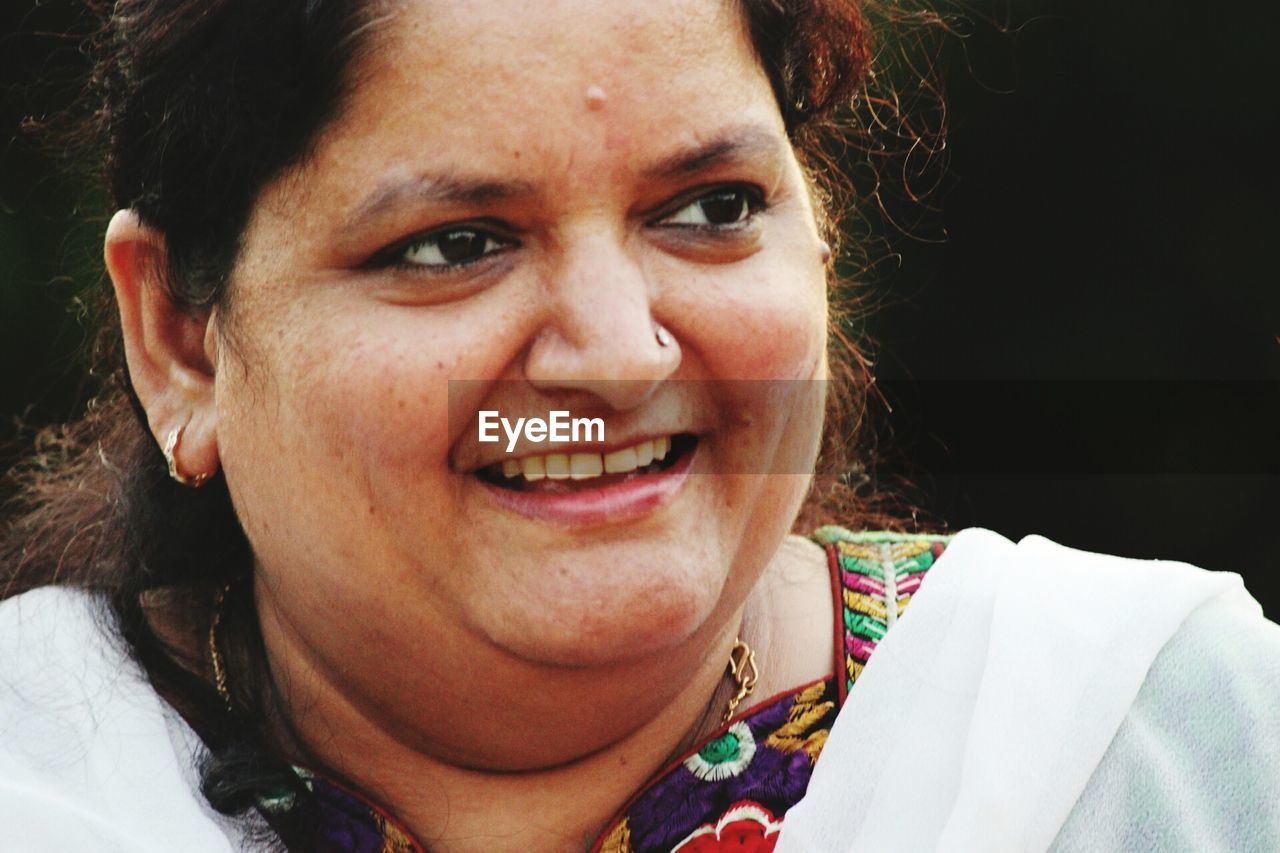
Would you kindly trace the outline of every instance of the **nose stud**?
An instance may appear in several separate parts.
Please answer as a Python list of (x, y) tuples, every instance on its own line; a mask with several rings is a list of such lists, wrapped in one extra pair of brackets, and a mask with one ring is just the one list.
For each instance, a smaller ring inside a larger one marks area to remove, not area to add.
[(660, 348), (668, 348), (673, 344), (674, 340), (670, 332), (665, 327), (660, 324), (655, 324), (655, 338), (657, 343)]

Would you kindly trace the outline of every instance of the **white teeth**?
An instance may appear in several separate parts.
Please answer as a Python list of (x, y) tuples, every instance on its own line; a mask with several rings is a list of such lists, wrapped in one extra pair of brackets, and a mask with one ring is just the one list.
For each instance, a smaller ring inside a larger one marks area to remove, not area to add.
[(526, 457), (518, 461), (520, 467), (526, 481), (532, 482), (546, 478), (546, 473), (544, 457), (538, 456), (533, 457)]
[(561, 480), (570, 478), (569, 456), (566, 454), (549, 454), (545, 458), (546, 475), (548, 479), (555, 480)]
[(603, 456), (603, 467), (605, 472), (612, 473), (623, 473), (632, 471), (638, 467), (636, 447), (628, 447)]
[(603, 466), (602, 457), (598, 454), (576, 453), (571, 455), (569, 461), (570, 475), (572, 479), (577, 480), (593, 478), (599, 476), (603, 473)]
[(639, 443), (635, 448), (637, 456), (637, 467), (643, 467), (651, 464), (654, 458), (654, 442), (652, 440)]
[(569, 479), (582, 480), (594, 478), (606, 473), (629, 473), (666, 458), (671, 450), (671, 436), (665, 436), (660, 438), (649, 440), (603, 455), (590, 453), (552, 454), (503, 460), (501, 464), (502, 475), (509, 480), (522, 476), (526, 481), (532, 482), (544, 479), (559, 480)]

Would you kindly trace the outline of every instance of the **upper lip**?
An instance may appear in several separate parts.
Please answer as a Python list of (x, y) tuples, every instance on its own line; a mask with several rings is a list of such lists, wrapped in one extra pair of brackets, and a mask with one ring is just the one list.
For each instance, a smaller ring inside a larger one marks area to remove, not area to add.
[[(553, 443), (549, 442), (533, 443), (521, 438), (511, 453), (505, 453), (505, 436), (498, 445), (482, 445), (485, 449), (476, 455), (474, 460), (457, 460), (453, 469), (463, 473), (471, 473), (510, 459), (518, 460), (524, 457), (557, 454), (587, 453), (604, 455), (654, 439), (685, 434), (698, 434), (695, 430), (684, 428), (638, 431), (620, 439), (610, 434), (606, 423), (606, 441), (586, 443)], [(495, 453), (493, 447), (499, 447)]]

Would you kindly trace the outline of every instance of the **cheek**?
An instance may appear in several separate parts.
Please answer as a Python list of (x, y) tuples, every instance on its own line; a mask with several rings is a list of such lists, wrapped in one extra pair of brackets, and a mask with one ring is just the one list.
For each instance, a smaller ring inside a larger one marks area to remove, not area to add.
[(764, 474), (765, 516), (787, 518), (788, 525), (808, 484), (819, 446), (826, 396), (826, 314), (825, 275), (809, 258), (779, 255), (750, 266), (723, 296), (707, 344), (708, 362), (716, 379), (768, 380), (729, 384), (751, 397), (736, 410), (750, 414), (739, 433), (742, 446), (752, 448), (752, 457), (739, 463), (749, 471)]
[(816, 264), (789, 263), (785, 257), (752, 259), (722, 273), (709, 275), (703, 286), (686, 293), (677, 315), (692, 318), (685, 326), (685, 343), (694, 347), (714, 379), (755, 379), (808, 380), (822, 377), (826, 342), (826, 309), (825, 280), (820, 271), (805, 271)]
[[(322, 323), (315, 316), (305, 325), (299, 320), (292, 332), (256, 346), (258, 356), (248, 368), (249, 381), (236, 384), (232, 375), (222, 401), (226, 417), (224, 464), (247, 502), (251, 524), (255, 515), (271, 515), (271, 506), (286, 508), (291, 519), (308, 514), (330, 529), (322, 536), (338, 536), (343, 516), (367, 518), (383, 512), (386, 495), (399, 493), (398, 503), (408, 498), (404, 482), (446, 477), (451, 433), (449, 418), (449, 376), (460, 369), (460, 350), (449, 348), (449, 331), (427, 327), (409, 312), (392, 310), (358, 318), (350, 311)], [(439, 489), (415, 489), (419, 497), (445, 494)]]
[(378, 525), (396, 530), (407, 521), (421, 525), (423, 518), (445, 519), (454, 512), (457, 483), (450, 466), (450, 451), (463, 429), (474, 428), (472, 419), (451, 416), (451, 412), (475, 411), (470, 399), (483, 385), (476, 382), (450, 382), (452, 376), (469, 374), (466, 363), (419, 344), (417, 335), (400, 335), (385, 327), (377, 337), (358, 339), (348, 355), (319, 369), (298, 400), (300, 421), (316, 443), (318, 455), (337, 461), (329, 471), (335, 482), (366, 498), (369, 517), (378, 516)]

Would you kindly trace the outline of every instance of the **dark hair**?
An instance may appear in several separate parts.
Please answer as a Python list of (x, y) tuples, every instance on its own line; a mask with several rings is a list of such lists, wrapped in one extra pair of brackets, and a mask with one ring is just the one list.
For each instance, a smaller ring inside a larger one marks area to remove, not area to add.
[[(228, 814), (247, 813), (265, 799), (292, 799), (293, 808), (262, 811), (279, 843), (290, 849), (314, 849), (306, 788), (270, 745), (288, 728), (268, 673), (249, 582), (253, 557), (221, 476), (196, 492), (171, 481), (127, 375), (118, 323), (108, 287), (97, 300), (101, 326), (95, 357), (104, 385), (81, 420), (38, 437), (34, 454), (13, 473), (17, 496), (0, 547), (0, 598), (51, 583), (96, 590), (110, 602), (116, 629), (160, 693), (189, 719), (209, 748), (201, 789), (213, 808)], [(225, 304), (244, 229), (258, 194), (267, 181), (306, 158), (311, 144), (341, 109), (353, 69), (372, 36), (378, 3), (335, 0), (124, 0), (93, 5), (102, 26), (89, 41), (95, 66), (86, 102), (93, 105), (88, 128), (114, 207), (131, 209), (166, 238), (164, 281), (174, 305), (195, 315)], [(870, 50), (866, 9), (849, 0), (737, 0), (752, 42), (771, 83), (789, 135), (811, 176), (831, 171), (832, 139), (849, 137), (835, 122), (867, 82)], [(865, 391), (865, 366), (839, 329), (833, 336), (833, 364), (842, 377), (832, 403), (824, 452), (830, 460), (845, 452)], [(230, 583), (219, 635), (233, 685), (233, 710), (216, 693), (204, 654), (215, 596)], [(827, 507), (842, 515), (856, 511), (847, 484), (836, 476), (811, 497), (806, 523)], [(828, 187), (816, 186), (836, 215), (843, 206)]]

